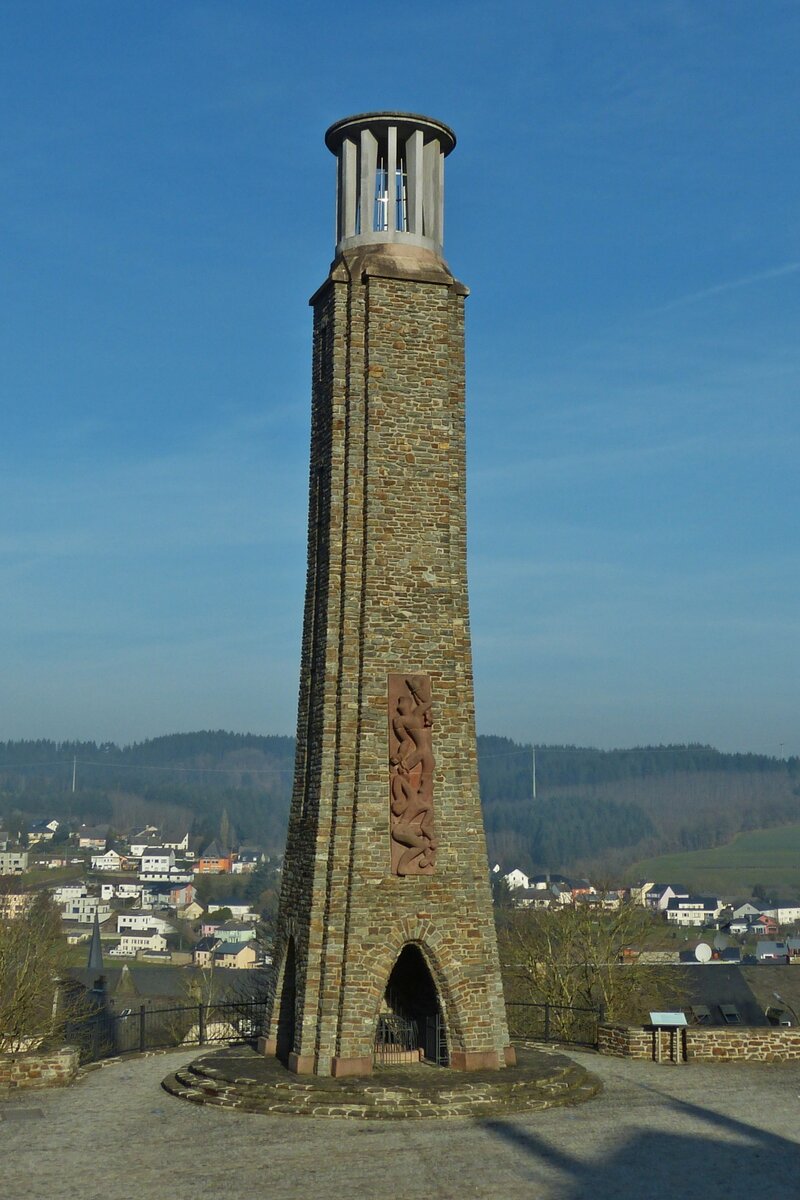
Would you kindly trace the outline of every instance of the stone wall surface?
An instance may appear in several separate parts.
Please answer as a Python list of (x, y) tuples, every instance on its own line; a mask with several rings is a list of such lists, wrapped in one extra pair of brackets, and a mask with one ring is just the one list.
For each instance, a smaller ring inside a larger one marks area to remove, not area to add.
[[(410, 258), (376, 250), (343, 255), (315, 297), (308, 569), (301, 667), (296, 768), (276, 948), (279, 996), (284, 993), (287, 947), (293, 941), (296, 970), (294, 1049), (297, 1069), (329, 1073), (334, 1059), (371, 1060), (377, 1016), (392, 966), (406, 943), (420, 947), (442, 999), (451, 1051), (494, 1056), (500, 1066), (508, 1043), (479, 798), (466, 569), (464, 390), (464, 299), (466, 292), (434, 254), (417, 250)], [(437, 854), (434, 873), (399, 876), (392, 872), (389, 827), (388, 676), (394, 672), (431, 678)], [(275, 1004), (269, 1029), (270, 1045), (279, 1042), (280, 1003)]]
[(66, 1047), (57, 1051), (0, 1056), (0, 1088), (39, 1088), (60, 1086), (70, 1083), (76, 1076), (79, 1066), (79, 1049), (72, 1047)]
[[(684, 1050), (684, 1061), (709, 1062), (737, 1061), (762, 1062), (778, 1062), (800, 1060), (800, 1029), (771, 1027), (740, 1027), (688, 1026), (677, 1032)], [(600, 1053), (617, 1057), (653, 1060), (656, 1056), (656, 1037), (661, 1036), (661, 1061), (668, 1061), (675, 1045), (669, 1032), (663, 1029), (659, 1033), (648, 1027), (641, 1027), (603, 1024), (598, 1029), (598, 1048)]]

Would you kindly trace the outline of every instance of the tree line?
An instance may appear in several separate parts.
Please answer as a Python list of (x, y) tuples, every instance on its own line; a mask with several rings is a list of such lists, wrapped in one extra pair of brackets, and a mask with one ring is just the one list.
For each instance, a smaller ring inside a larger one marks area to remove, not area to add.
[[(728, 754), (697, 744), (608, 750), (571, 746), (536, 747), (536, 796), (534, 800), (532, 748), (501, 736), (478, 736), (480, 785), (490, 856), (527, 870), (616, 869), (649, 853), (709, 847), (730, 839), (736, 832), (785, 823), (800, 818), (800, 760), (749, 754)], [(233, 838), (279, 852), (284, 843), (293, 776), (294, 738), (210, 730), (162, 736), (122, 747), (112, 743), (29, 740), (0, 742), (0, 816), (6, 824), (45, 815), (126, 829), (149, 822), (172, 829), (184, 825), (201, 840), (217, 837), (223, 810)], [(72, 792), (73, 764), (76, 760), (77, 788)]]

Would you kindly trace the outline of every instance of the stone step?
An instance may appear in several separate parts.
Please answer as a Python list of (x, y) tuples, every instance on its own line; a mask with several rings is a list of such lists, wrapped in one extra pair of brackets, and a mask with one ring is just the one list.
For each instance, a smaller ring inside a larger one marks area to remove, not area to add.
[(254, 1062), (252, 1075), (245, 1074), (246, 1061), (218, 1056), (204, 1056), (182, 1067), (164, 1079), (162, 1085), (169, 1094), (190, 1102), (255, 1112), (360, 1119), (410, 1119), (468, 1117), (475, 1119), (518, 1111), (535, 1111), (552, 1107), (580, 1103), (600, 1093), (603, 1085), (579, 1065), (563, 1058), (557, 1063), (541, 1062), (539, 1070), (477, 1079), (455, 1079), (447, 1072), (438, 1080), (434, 1071), (425, 1071), (402, 1086), (395, 1080), (380, 1083), (380, 1072), (368, 1080), (356, 1079), (336, 1082), (272, 1073), (269, 1078), (257, 1079), (258, 1065)]

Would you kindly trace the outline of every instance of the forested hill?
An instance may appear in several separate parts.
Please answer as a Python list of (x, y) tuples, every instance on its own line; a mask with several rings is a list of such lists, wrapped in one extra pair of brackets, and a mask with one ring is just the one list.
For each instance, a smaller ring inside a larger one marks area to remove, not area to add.
[[(195, 835), (209, 840), (217, 835), (223, 808), (236, 837), (242, 841), (252, 840), (273, 850), (281, 850), (285, 837), (293, 775), (294, 739), (289, 737), (202, 731), (164, 736), (123, 747), (111, 743), (34, 741), (0, 742), (0, 816), (17, 812), (109, 824), (118, 831), (149, 822), (172, 829), (187, 828)], [(72, 791), (74, 767), (77, 788)]]
[(506, 864), (513, 863), (525, 869), (557, 868), (616, 876), (630, 863), (648, 855), (710, 847), (727, 842), (738, 832), (800, 820), (800, 758), (782, 759), (752, 754), (726, 754), (702, 745), (646, 747), (607, 751), (569, 746), (536, 747), (535, 758), (536, 796), (533, 800), (533, 759), (531, 746), (521, 746), (503, 737), (480, 737), (479, 746), (481, 792), (490, 856)]
[[(617, 870), (644, 854), (717, 845), (742, 830), (783, 823), (800, 818), (800, 760), (745, 754), (725, 754), (701, 745), (648, 747), (607, 751), (569, 746), (536, 747), (536, 797), (534, 801), (532, 749), (496, 735), (478, 737), (482, 800), (491, 856), (508, 865), (533, 868)], [(34, 741), (0, 742), (0, 818), (54, 816), (126, 829), (138, 823), (187, 825), (199, 836), (216, 836), (223, 807), (236, 836), (279, 850), (285, 836), (294, 754), (293, 738), (219, 732), (179, 733), (121, 747), (110, 743)], [(76, 791), (71, 791), (75, 765)]]

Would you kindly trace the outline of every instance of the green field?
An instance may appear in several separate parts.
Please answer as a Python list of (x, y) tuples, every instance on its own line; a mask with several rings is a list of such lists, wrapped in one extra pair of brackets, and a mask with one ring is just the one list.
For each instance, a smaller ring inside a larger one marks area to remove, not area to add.
[(665, 855), (636, 862), (626, 873), (628, 881), (645, 878), (658, 882), (673, 882), (682, 884), (694, 892), (711, 893), (730, 898), (747, 898), (752, 892), (754, 885), (760, 884), (780, 899), (790, 899), (800, 894), (800, 823), (740, 834), (730, 843), (712, 849)]

